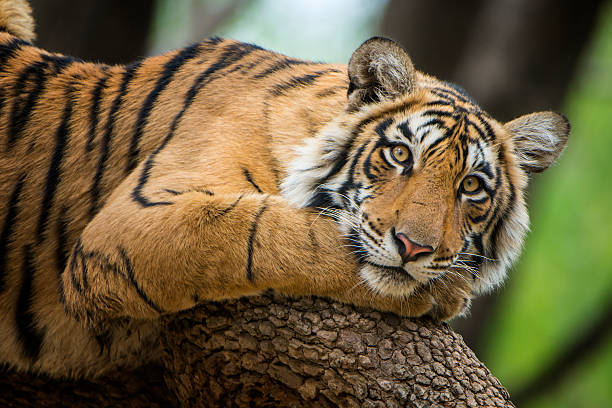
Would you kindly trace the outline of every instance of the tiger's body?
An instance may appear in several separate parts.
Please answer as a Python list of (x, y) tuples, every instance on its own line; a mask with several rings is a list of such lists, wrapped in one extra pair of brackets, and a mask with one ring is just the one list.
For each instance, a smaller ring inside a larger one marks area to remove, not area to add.
[[(544, 170), (562, 150), (569, 129), (564, 118), (552, 113), (532, 114), (503, 125), (490, 118), (457, 88), (416, 71), (402, 49), (387, 39), (372, 39), (357, 50), (348, 66), (313, 63), (289, 58), (249, 44), (215, 38), (127, 66), (104, 66), (46, 52), (9, 33), (29, 40), (28, 31), (11, 28), (5, 7), (18, 1), (0, 3), (0, 21), (8, 32), (0, 32), (0, 201), (0, 362), (16, 368), (64, 376), (93, 376), (153, 359), (158, 351), (158, 316), (190, 308), (202, 302), (256, 294), (269, 288), (291, 296), (317, 295), (412, 316), (430, 314), (443, 321), (465, 310), (472, 295), (500, 283), (507, 265), (516, 257), (528, 222), (523, 197), (527, 172)], [(477, 191), (466, 186), (479, 182)]]

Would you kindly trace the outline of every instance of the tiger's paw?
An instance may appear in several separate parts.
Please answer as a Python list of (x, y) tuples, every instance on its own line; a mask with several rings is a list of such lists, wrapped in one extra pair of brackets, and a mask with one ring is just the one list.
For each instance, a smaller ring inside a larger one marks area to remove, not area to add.
[(342, 302), (362, 306), (371, 307), (378, 310), (391, 312), (406, 317), (429, 317), (438, 322), (447, 321), (468, 311), (472, 296), (472, 289), (467, 277), (457, 274), (445, 274), (424, 284), (415, 283), (412, 287), (404, 286), (404, 294), (395, 291), (391, 295), (375, 289), (363, 282), (342, 293), (328, 296)]
[(437, 322), (442, 322), (450, 320), (455, 317), (463, 315), (468, 312), (472, 297), (472, 289), (468, 279), (461, 275), (444, 275), (437, 279), (432, 280), (416, 290), (412, 297), (424, 303), (429, 303), (429, 310), (424, 315), (430, 317)]

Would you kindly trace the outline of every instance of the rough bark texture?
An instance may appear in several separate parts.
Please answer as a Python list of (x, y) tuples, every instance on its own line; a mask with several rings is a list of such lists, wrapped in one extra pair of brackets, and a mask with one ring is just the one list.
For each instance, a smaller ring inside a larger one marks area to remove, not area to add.
[(320, 299), (285, 300), (267, 296), (213, 304), (184, 314), (167, 321), (168, 334), (164, 359), (166, 367), (166, 385), (175, 392), (182, 406), (255, 406), (259, 407), (330, 406), (395, 407), (476, 406), (509, 407), (513, 406), (505, 389), (465, 344), (461, 338), (447, 326), (438, 326), (429, 321), (402, 319), (394, 315), (365, 310)]

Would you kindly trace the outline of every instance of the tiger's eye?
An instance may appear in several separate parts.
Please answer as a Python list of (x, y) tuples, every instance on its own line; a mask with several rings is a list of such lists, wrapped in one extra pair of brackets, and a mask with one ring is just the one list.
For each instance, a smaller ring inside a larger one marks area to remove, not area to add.
[(406, 161), (410, 158), (410, 152), (408, 148), (405, 146), (400, 145), (393, 147), (392, 152), (391, 152), (393, 157), (397, 162), (402, 163)]
[(468, 176), (463, 180), (462, 185), (462, 190), (467, 193), (474, 193), (481, 189), (481, 182), (479, 178), (475, 176)]

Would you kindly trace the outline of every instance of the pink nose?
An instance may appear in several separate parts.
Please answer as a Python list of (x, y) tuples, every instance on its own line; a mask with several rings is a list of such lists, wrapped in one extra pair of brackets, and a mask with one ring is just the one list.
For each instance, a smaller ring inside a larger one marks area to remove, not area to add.
[(434, 252), (433, 248), (430, 246), (425, 246), (418, 244), (411, 240), (403, 233), (400, 232), (395, 234), (394, 238), (398, 247), (398, 251), (404, 263), (416, 260), (419, 255), (425, 255)]

